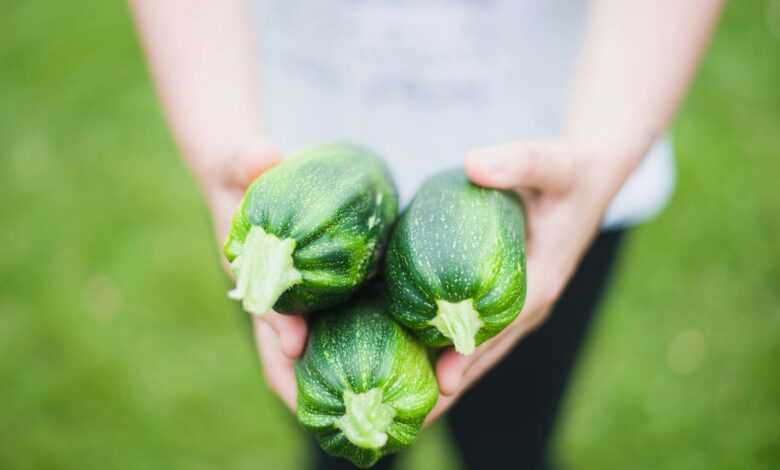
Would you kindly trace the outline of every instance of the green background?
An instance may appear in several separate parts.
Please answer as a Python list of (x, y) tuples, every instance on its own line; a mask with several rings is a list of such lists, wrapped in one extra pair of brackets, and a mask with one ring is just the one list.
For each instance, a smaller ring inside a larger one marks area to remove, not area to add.
[[(305, 442), (295, 423), (264, 386), (243, 316), (225, 296), (227, 282), (221, 270), (206, 208), (179, 158), (162, 120), (124, 4), (95, 0), (82, 2), (3, 2), (0, 24), (0, 469), (297, 468), (306, 461)], [(621, 273), (589, 340), (556, 437), (557, 457), (576, 469), (610, 468), (685, 469), (780, 468), (780, 77), (780, 1), (731, 1), (711, 50), (674, 126), (679, 172), (677, 195), (668, 210), (655, 222), (635, 230), (623, 260)], [(453, 468), (456, 464), (444, 428), (433, 427), (403, 459), (404, 468)]]

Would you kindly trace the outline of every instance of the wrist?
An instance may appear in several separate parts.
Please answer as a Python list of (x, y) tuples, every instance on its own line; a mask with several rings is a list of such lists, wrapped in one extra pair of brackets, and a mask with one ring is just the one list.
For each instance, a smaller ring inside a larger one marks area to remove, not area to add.
[(593, 217), (600, 220), (606, 211), (610, 203), (623, 186), (625, 182), (633, 172), (646, 153), (646, 147), (630, 141), (609, 141), (578, 140), (567, 141), (566, 145), (570, 150), (576, 162), (577, 169), (576, 184), (580, 208), (583, 213), (592, 213)]
[(652, 126), (634, 125), (616, 125), (594, 126), (590, 123), (583, 125), (572, 123), (564, 129), (561, 139), (573, 148), (579, 149), (584, 153), (583, 157), (593, 160), (598, 166), (616, 171), (626, 177), (633, 171), (662, 131)]
[(575, 153), (575, 158), (582, 163), (581, 167), (582, 171), (581, 176), (590, 189), (611, 199), (622, 186), (625, 181), (633, 172), (646, 154), (652, 144), (654, 137), (628, 137), (625, 133), (616, 138), (599, 138), (595, 135), (586, 137), (578, 136), (565, 136), (566, 145)]

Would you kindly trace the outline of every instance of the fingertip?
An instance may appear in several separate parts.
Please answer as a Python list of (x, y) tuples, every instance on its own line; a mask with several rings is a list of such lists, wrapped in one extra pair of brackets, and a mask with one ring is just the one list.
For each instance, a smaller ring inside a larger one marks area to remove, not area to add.
[(472, 151), (467, 154), (464, 164), (464, 168), (467, 178), (476, 184), (481, 185), (488, 185), (490, 182), (490, 170), (486, 159), (482, 157), (482, 152), (476, 151)]
[(455, 394), (459, 389), (469, 358), (458, 353), (453, 348), (449, 348), (442, 353), (437, 362), (436, 367), (436, 373), (441, 395), (448, 396)]
[(259, 141), (251, 143), (233, 154), (227, 165), (223, 165), (224, 178), (227, 185), (244, 190), (259, 176), (282, 160), (282, 153), (275, 147), (263, 141)]
[(466, 153), (466, 156), (464, 162), (465, 168), (468, 170), (474, 166), (478, 166), (480, 161), (480, 157), (482, 153), (480, 150), (471, 150)]
[(295, 315), (281, 314), (271, 311), (259, 317), (260, 323), (267, 324), (275, 332), (279, 342), (279, 346), (283, 354), (288, 358), (293, 360), (298, 358), (302, 353), (305, 346), (307, 331), (306, 323), (302, 315)]
[(281, 330), (282, 331), (281, 338), (282, 350), (287, 357), (294, 360), (300, 357), (305, 347), (307, 334), (307, 325), (302, 315), (292, 315), (285, 317), (284, 326)]
[(263, 145), (251, 148), (244, 152), (242, 157), (246, 164), (248, 183), (249, 183), (282, 160), (282, 155), (280, 151), (274, 147)]
[(479, 186), (501, 189), (509, 189), (513, 187), (514, 183), (511, 177), (510, 165), (503, 149), (488, 149), (486, 150), (475, 150), (468, 153), (465, 160), (464, 167), (465, 173), (468, 179)]

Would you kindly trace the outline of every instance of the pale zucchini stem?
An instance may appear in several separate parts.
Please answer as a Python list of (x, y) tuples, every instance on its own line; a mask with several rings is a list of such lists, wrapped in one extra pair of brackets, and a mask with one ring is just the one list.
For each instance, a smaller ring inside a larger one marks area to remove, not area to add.
[(302, 278), (300, 272), (295, 269), (292, 255), (296, 244), (294, 239), (280, 239), (273, 235), (266, 233), (260, 226), (252, 226), (240, 250), (239, 255), (231, 262), (231, 267), (237, 278), (236, 287), (227, 294), (232, 299), (242, 301), (242, 306), (246, 311), (256, 315), (262, 315), (271, 310), (278, 299), (288, 288), (300, 282)]
[(382, 402), (383, 397), (382, 388), (374, 388), (362, 393), (355, 393), (346, 389), (343, 394), (343, 399), (346, 411), (344, 415), (336, 421), (335, 426), (342, 431), (350, 442), (359, 447), (374, 450), (382, 448), (386, 443), (388, 438), (387, 431), (396, 413), (393, 407)]
[(442, 300), (437, 300), (437, 315), (428, 323), (437, 328), (441, 334), (448, 338), (452, 341), (456, 351), (464, 355), (470, 355), (475, 350), (476, 344), (476, 335), (483, 324), (476, 309), (474, 308), (472, 299), (467, 299), (457, 303), (453, 303)]

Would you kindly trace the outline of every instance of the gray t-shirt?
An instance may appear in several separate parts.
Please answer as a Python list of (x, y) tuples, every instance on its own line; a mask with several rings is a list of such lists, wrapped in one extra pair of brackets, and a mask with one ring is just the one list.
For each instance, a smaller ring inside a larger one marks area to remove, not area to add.
[[(440, 170), (461, 165), (468, 149), (528, 139), (554, 139), (560, 130), (573, 63), (581, 43), (586, 7), (584, 0), (321, 0), (258, 0), (256, 21), (261, 54), (262, 102), (266, 126), (274, 142), (286, 153), (308, 145), (331, 141), (348, 141), (372, 147), (386, 158), (406, 202), (426, 177)], [(663, 208), (673, 188), (674, 173), (671, 147), (666, 138), (658, 142), (612, 202), (604, 226), (627, 225), (645, 220)]]

